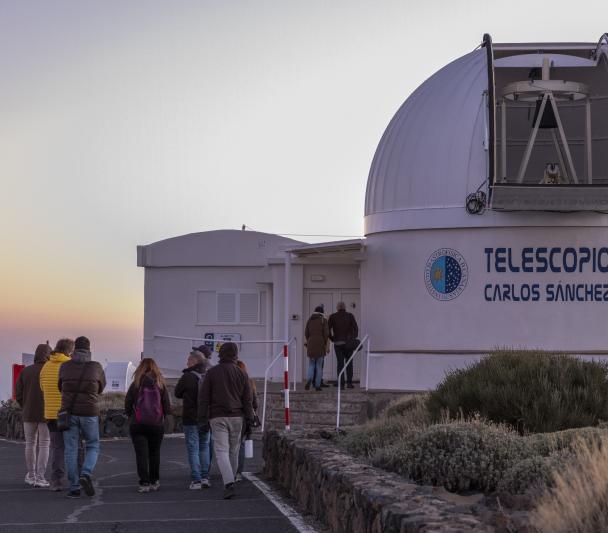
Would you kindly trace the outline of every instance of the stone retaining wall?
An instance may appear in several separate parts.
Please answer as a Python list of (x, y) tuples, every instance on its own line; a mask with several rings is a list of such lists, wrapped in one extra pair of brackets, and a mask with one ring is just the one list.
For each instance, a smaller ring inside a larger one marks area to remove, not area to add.
[(289, 433), (270, 431), (263, 438), (264, 474), (288, 492), (300, 509), (326, 524), (334, 533), (425, 532), (484, 532), (501, 530), (482, 521), (476, 512), (484, 497), (478, 494), (464, 497), (449, 493), (441, 488), (416, 485), (408, 482), (399, 476), (374, 467), (345, 453), (327, 438), (331, 435), (310, 431), (297, 431)]

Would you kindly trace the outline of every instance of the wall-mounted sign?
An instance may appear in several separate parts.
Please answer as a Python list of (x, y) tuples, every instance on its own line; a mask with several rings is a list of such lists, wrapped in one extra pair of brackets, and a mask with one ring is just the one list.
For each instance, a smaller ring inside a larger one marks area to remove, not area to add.
[(205, 344), (207, 346), (214, 352), (219, 353), (221, 346), (224, 342), (232, 342), (237, 343), (240, 351), (241, 334), (237, 333), (223, 333), (209, 332), (204, 334)]

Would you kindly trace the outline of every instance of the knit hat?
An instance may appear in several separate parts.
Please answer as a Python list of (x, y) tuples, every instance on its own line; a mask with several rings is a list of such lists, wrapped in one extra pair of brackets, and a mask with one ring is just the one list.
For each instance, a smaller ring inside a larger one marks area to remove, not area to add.
[(87, 337), (83, 336), (79, 336), (79, 337), (75, 339), (75, 350), (83, 349), (84, 350), (90, 350), (90, 341)]
[(38, 363), (42, 363), (46, 362), (49, 358), (51, 353), (51, 348), (49, 344), (40, 344), (36, 347), (34, 358), (34, 362)]
[(207, 358), (211, 358), (212, 356), (212, 350), (206, 345), (204, 344), (197, 347), (194, 347), (193, 350), (196, 350), (200, 352)]
[(219, 352), (219, 356), (220, 360), (232, 361), (236, 362), (238, 358), (238, 348), (236, 344), (232, 342), (227, 342), (222, 344)]

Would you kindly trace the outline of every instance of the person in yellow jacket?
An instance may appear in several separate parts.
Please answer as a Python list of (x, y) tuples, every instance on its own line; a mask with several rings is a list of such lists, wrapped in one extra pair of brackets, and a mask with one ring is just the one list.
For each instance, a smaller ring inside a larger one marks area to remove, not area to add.
[(58, 341), (49, 359), (44, 365), (40, 373), (40, 385), (43, 392), (44, 402), (44, 411), (50, 435), (50, 459), (51, 467), (50, 490), (55, 491), (62, 491), (66, 483), (64, 452), (64, 441), (62, 432), (57, 430), (57, 414), (61, 406), (61, 393), (58, 386), (60, 366), (69, 360), (76, 343), (71, 339), (64, 338)]

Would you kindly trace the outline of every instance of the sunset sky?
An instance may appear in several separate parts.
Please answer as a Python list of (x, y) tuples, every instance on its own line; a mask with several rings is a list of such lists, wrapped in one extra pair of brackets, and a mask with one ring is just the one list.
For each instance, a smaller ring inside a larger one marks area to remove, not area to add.
[[(437, 0), (433, 2), (391, 1), (348, 2), (298, 1), (92, 1), (0, 0), (0, 219), (2, 230), (0, 273), (0, 399), (9, 395), (9, 365), (47, 338), (53, 343), (61, 336), (89, 335), (98, 359), (137, 360), (141, 347), (143, 311), (143, 270), (136, 268), (136, 246), (185, 233), (221, 228), (239, 228), (243, 223), (262, 232), (361, 236), (363, 204), (367, 174), (377, 143), (394, 112), (416, 87), (441, 66), (478, 46), (485, 31), (497, 41), (596, 41), (608, 28), (608, 5), (604, 0), (581, 3), (512, 1), (505, 2)], [(305, 237), (301, 240), (320, 241), (324, 237)]]

